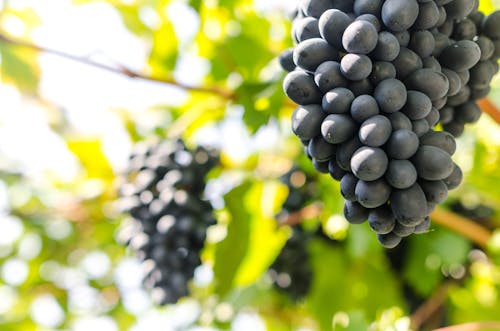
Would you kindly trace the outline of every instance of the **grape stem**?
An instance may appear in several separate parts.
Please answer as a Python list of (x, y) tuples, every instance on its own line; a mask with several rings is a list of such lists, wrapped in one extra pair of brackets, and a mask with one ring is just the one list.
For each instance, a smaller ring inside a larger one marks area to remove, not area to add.
[(491, 330), (499, 330), (500, 328), (500, 322), (498, 321), (492, 321), (488, 322), (479, 322), (469, 323), (446, 327), (433, 330), (434, 331), (470, 331)]
[(434, 294), (419, 307), (415, 311), (411, 316), (411, 324), (413, 330), (419, 330), (423, 324), (437, 312), (438, 312), (441, 306), (445, 303), (451, 283), (443, 283), (434, 293)]
[(485, 98), (478, 101), (478, 104), (482, 110), (486, 113), (494, 120), (499, 124), (500, 124), (500, 111), (490, 100)]
[(492, 234), (489, 230), (482, 226), (467, 218), (447, 210), (438, 207), (431, 215), (432, 221), (443, 226), (448, 228), (462, 235), (483, 248), (487, 246), (491, 238)]
[(122, 75), (132, 79), (139, 79), (174, 86), (189, 91), (204, 93), (214, 94), (229, 100), (233, 100), (237, 97), (234, 92), (215, 86), (196, 86), (176, 81), (173, 77), (156, 77), (147, 75), (130, 69), (120, 64), (113, 66), (94, 61), (86, 57), (79, 56), (54, 49), (37, 45), (26, 41), (11, 38), (0, 32), (0, 42), (32, 50), (37, 52), (41, 52), (51, 54), (90, 66), (113, 73)]

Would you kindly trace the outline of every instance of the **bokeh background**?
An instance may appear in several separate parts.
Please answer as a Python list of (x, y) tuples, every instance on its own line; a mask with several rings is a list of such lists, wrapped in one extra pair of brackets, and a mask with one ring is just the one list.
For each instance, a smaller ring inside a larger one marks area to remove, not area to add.
[[(429, 234), (408, 238), (400, 248), (389, 253), (382, 249), (367, 225), (350, 227), (342, 215), (342, 200), (337, 185), (327, 176), (319, 176), (317, 188), (323, 204), (321, 215), (305, 220), (306, 227), (321, 227), (331, 240), (313, 240), (309, 248), (314, 276), (311, 291), (305, 299), (295, 302), (273, 289), (266, 271), (291, 233), (286, 227), (277, 228), (275, 216), (287, 195), (287, 188), (277, 179), (303, 158), (301, 144), (291, 133), (288, 121), (294, 105), (287, 102), (281, 89), (282, 74), (275, 56), (291, 45), (289, 12), (293, 10), (294, 0), (108, 0), (2, 0), (0, 12), (0, 330), (152, 331), (195, 330), (276, 331), (353, 330), (430, 330), (441, 326), (488, 320), (500, 320), (500, 231), (495, 230), (500, 224), (500, 130), (493, 117), (485, 115), (458, 140), (459, 150), (454, 159), (465, 171), (465, 183), (448, 198), (444, 208), (451, 213), (436, 219)], [(198, 144), (222, 149), (222, 165), (210, 179), (206, 194), (217, 210), (218, 224), (210, 229), (201, 267), (196, 272), (192, 285), (192, 296), (168, 307), (156, 307), (141, 286), (142, 270), (139, 261), (117, 239), (123, 217), (116, 209), (117, 189), (133, 144), (156, 137), (170, 139), (181, 136), (191, 147)], [(495, 78), (489, 101), (500, 105), (500, 80)], [(481, 0), (481, 9), (488, 13), (500, 7), (500, 1)], [(469, 235), (479, 226), (484, 233), (480, 240)]]

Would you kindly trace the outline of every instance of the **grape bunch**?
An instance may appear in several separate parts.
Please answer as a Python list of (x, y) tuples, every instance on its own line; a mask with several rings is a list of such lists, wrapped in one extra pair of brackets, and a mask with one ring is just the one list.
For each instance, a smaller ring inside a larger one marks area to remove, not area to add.
[[(341, 183), (341, 192), (346, 200), (344, 214), (349, 222), (356, 224), (368, 221), (383, 246), (393, 249), (406, 235), (427, 232), (430, 225), (429, 213), (447, 197), (448, 190), (456, 188), (462, 180), (462, 171), (452, 160), (456, 145), (453, 135), (445, 131), (435, 131), (434, 127), (440, 122), (443, 109), (457, 94), (466, 89), (466, 77), (473, 84), (472, 72), (483, 56), (480, 42), (463, 38), (458, 32), (449, 36), (441, 32), (445, 24), (458, 24), (467, 17), (477, 13), (477, 0), (301, 0), (293, 23), (292, 34), (296, 47), (283, 51), (279, 62), (288, 73), (282, 84), (286, 95), (299, 106), (292, 115), (292, 130), (301, 140), (309, 157), (319, 172), (328, 173)], [(454, 122), (472, 122), (470, 107), (462, 105), (453, 110)], [(491, 24), (483, 23), (483, 31)]]
[(317, 196), (316, 192), (317, 192), (316, 184), (317, 176), (306, 172), (296, 165), (280, 178), (280, 181), (288, 187), (288, 194), (286, 199), (282, 206), (282, 209), (279, 216), (280, 218), (284, 214), (290, 214), (299, 211), (306, 205), (312, 202)]
[[(455, 136), (459, 136), (463, 133), (465, 124), (473, 123), (479, 120), (481, 112), (476, 100), (486, 97), (490, 91), (491, 80), (499, 70), (498, 60), (500, 56), (500, 10), (487, 16), (479, 11), (473, 11), (467, 18), (456, 20), (446, 20), (436, 34), (449, 45), (453, 39), (471, 41), (477, 44), (481, 52), (479, 62), (468, 70), (463, 70), (461, 61), (457, 62), (449, 61), (447, 55), (443, 54), (439, 59), (444, 72), (447, 73), (451, 85), (456, 85), (457, 93), (447, 98), (445, 106), (440, 109), (440, 121), (444, 129)], [(468, 56), (465, 52), (462, 56)]]
[(192, 151), (187, 148), (181, 140), (175, 141), (163, 141), (153, 144), (138, 145), (130, 158), (127, 181), (121, 188), (120, 208), (131, 216), (121, 235), (121, 239), (134, 251), (143, 262), (146, 272), (143, 285), (151, 291), (153, 300), (160, 305), (177, 302), (181, 297), (188, 295), (188, 281), (193, 278), (195, 269), (201, 264), (200, 252), (204, 246), (207, 228), (215, 223), (212, 205), (201, 198), (205, 188), (205, 176), (218, 163), (218, 157), (214, 151), (199, 147)]
[[(308, 249), (308, 245), (311, 239), (312, 235), (301, 228), (299, 224), (292, 226), (292, 234), (276, 259), (270, 268), (268, 273), (272, 279), (274, 287), (280, 291), (285, 293), (293, 300), (299, 300), (308, 294), (312, 280), (312, 271)], [(305, 205), (311, 202), (314, 198), (316, 189), (315, 190), (314, 178), (297, 167), (294, 167), (281, 177), (281, 182), (285, 184), (288, 188), (288, 194), (287, 198), (283, 204), (282, 209), (278, 217), (299, 211)]]
[(293, 226), (291, 236), (270, 268), (268, 273), (271, 277), (274, 287), (280, 291), (286, 294), (293, 300), (299, 300), (307, 295), (310, 289), (313, 275), (308, 248), (308, 245), (311, 239), (311, 234), (306, 232), (299, 226)]

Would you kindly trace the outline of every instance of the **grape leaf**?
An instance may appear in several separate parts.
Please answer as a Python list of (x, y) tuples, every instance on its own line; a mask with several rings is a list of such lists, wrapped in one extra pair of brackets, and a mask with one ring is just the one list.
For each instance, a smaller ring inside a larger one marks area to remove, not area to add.
[(30, 50), (16, 48), (8, 44), (0, 42), (1, 72), (2, 76), (2, 80), (13, 84), (23, 91), (29, 93), (34, 93), (37, 91), (38, 83), (38, 77), (40, 72), (37, 60), (37, 54)]
[(225, 239), (216, 245), (215, 252), (215, 262), (214, 267), (215, 287), (216, 293), (222, 296), (226, 295), (232, 287), (239, 266), (240, 266), (245, 255), (249, 244), (251, 214), (242, 204), (248, 192), (252, 185), (250, 182), (245, 182), (228, 193), (225, 198), (226, 207), (231, 215), (231, 220), (228, 226), (227, 235)]

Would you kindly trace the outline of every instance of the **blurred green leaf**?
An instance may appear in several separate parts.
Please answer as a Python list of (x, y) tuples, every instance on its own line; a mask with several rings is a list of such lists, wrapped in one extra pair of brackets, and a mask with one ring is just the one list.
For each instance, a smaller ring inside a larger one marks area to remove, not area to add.
[(285, 243), (287, 238), (287, 233), (286, 228), (277, 229), (277, 224), (274, 215), (277, 214), (282, 203), (285, 200), (287, 192), (286, 187), (276, 182), (265, 182), (254, 185), (251, 195), (253, 196), (250, 206), (245, 207), (252, 211), (252, 217), (250, 225), (250, 238), (247, 252), (239, 268), (235, 281), (236, 286), (245, 286), (254, 282), (267, 270), (274, 260)]
[(463, 264), (471, 247), (470, 242), (461, 236), (448, 230), (442, 228), (438, 228), (428, 233), (423, 235), (412, 236), (408, 238), (409, 244), (408, 255), (404, 257), (405, 264), (404, 271), (404, 278), (413, 289), (420, 295), (425, 296), (430, 295), (444, 277), (441, 271), (443, 267), (449, 268), (450, 266)]
[(232, 287), (239, 287), (246, 286), (256, 281), (267, 269), (272, 263), (286, 241), (286, 229), (277, 230), (276, 222), (272, 216), (277, 212), (279, 206), (285, 197), (285, 191), (282, 186), (272, 182), (266, 183), (257, 182), (245, 183), (236, 188), (225, 196), (226, 207), (231, 216), (227, 236), (216, 248), (214, 270), (217, 281), (216, 285), (217, 291), (221, 296), (227, 294)]
[(113, 180), (113, 171), (106, 156), (103, 151), (102, 142), (100, 139), (88, 139), (78, 140), (67, 140), (68, 147), (78, 158), (86, 171), (87, 178), (97, 178), (107, 180)]
[[(369, 324), (363, 312), (359, 311), (355, 311), (357, 312), (352, 312), (346, 315), (347, 319), (343, 322), (342, 320), (344, 316), (340, 317), (337, 324), (334, 317), (334, 326), (333, 331), (352, 331), (369, 330)], [(343, 326), (345, 321), (348, 321), (347, 326)]]
[(15, 85), (24, 92), (32, 94), (36, 93), (38, 86), (38, 79), (40, 72), (39, 66), (38, 65), (37, 54), (30, 50), (23, 49), (0, 41), (0, 48), (1, 68), (2, 80)]
[(246, 200), (248, 192), (252, 185), (250, 182), (246, 182), (235, 188), (225, 196), (226, 207), (232, 217), (228, 226), (226, 238), (216, 246), (214, 270), (216, 292), (221, 296), (225, 296), (229, 292), (233, 285), (237, 272), (239, 266), (240, 266), (248, 248), (250, 235), (250, 226), (251, 214), (244, 206), (242, 202)]
[(322, 240), (317, 240), (312, 242), (310, 249), (312, 260), (314, 278), (312, 288), (307, 301), (307, 305), (310, 311), (317, 319), (322, 330), (330, 330), (333, 316), (338, 312), (356, 310), (363, 307), (367, 317), (373, 321), (377, 312), (393, 306), (402, 306), (401, 289), (390, 271), (384, 258), (380, 255), (369, 260), (359, 259), (351, 259), (345, 255), (341, 246), (326, 242)]
[(168, 78), (172, 76), (172, 72), (177, 62), (178, 50), (178, 42), (173, 25), (166, 18), (159, 29), (154, 32), (153, 39), (153, 46), (148, 63), (151, 68), (153, 74), (159, 77), (163, 77)]

